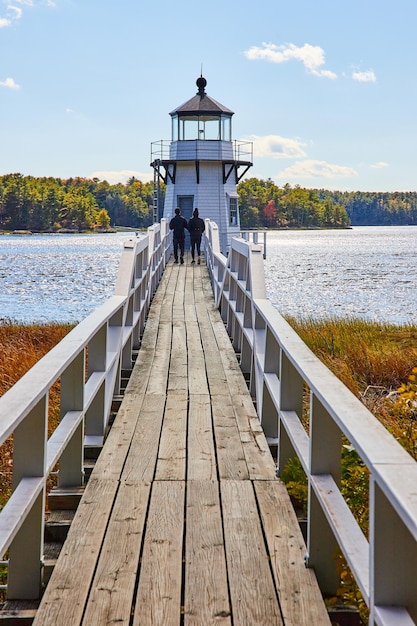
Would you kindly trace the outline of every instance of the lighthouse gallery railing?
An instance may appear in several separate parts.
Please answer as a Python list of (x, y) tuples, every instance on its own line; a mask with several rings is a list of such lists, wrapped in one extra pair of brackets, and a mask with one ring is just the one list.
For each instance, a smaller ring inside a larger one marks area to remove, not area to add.
[[(241, 239), (232, 239), (230, 251), (227, 258), (220, 253), (218, 225), (206, 220), (206, 257), (216, 302), (249, 384), (265, 434), (271, 443), (277, 446), (278, 475), (291, 457), (298, 457), (308, 478), (308, 507), (306, 564), (314, 568), (322, 591), (333, 595), (339, 586), (335, 557), (341, 551), (353, 573), (364, 599), (370, 610), (370, 624), (381, 626), (409, 626), (417, 622), (417, 464), (366, 408), (316, 357), (266, 298), (262, 245), (257, 245)], [(369, 470), (369, 539), (363, 534), (340, 491), (342, 439), (344, 435)], [(309, 426), (308, 434), (301, 423), (301, 416), (306, 410), (306, 395)]]
[[(0, 445), (13, 434), (13, 465), (12, 494), (0, 515), (0, 557), (4, 557), (8, 550), (7, 569), (7, 597), (13, 599), (34, 599), (40, 596), (42, 580), (44, 517), (47, 478), (59, 463), (58, 482), (60, 487), (83, 485), (83, 446), (98, 446), (102, 444), (110, 415), (113, 398), (121, 393), (121, 369), (132, 369), (132, 352), (138, 348), (152, 297), (155, 292), (170, 254), (170, 234), (165, 219), (160, 224), (150, 227), (146, 235), (131, 238), (124, 244), (114, 295), (79, 324), (11, 388), (0, 399)], [(51, 388), (58, 380), (60, 388), (60, 423), (51, 436), (47, 438), (48, 414), (48, 399)]]

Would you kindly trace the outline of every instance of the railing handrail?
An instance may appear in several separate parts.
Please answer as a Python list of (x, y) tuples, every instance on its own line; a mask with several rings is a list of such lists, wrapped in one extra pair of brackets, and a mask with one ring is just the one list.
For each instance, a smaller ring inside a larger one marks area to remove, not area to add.
[[(417, 463), (361, 402), (311, 351), (266, 297), (264, 268), (260, 258), (263, 247), (243, 239), (233, 238), (228, 258), (220, 253), (217, 224), (206, 220), (206, 258), (216, 302), (240, 360), (241, 368), (248, 377), (249, 388), (256, 402), (257, 412), (268, 439), (278, 450), (278, 475), (291, 457), (298, 457), (308, 478), (307, 564), (314, 568), (322, 591), (335, 596), (339, 583), (334, 550), (341, 550), (370, 609), (370, 624), (380, 626), (417, 624), (416, 582), (417, 578), (416, 542), (417, 538)], [(342, 435), (348, 439), (369, 471), (369, 539), (365, 537), (340, 491)], [(310, 391), (309, 434), (303, 427), (301, 419), (306, 388)]]
[[(110, 416), (113, 398), (121, 393), (121, 373), (123, 369), (131, 369), (133, 364), (133, 352), (139, 348), (148, 310), (170, 254), (170, 233), (167, 222), (164, 218), (160, 224), (152, 225), (146, 233), (127, 239), (122, 252), (114, 295), (76, 326), (0, 398), (0, 445), (13, 433), (13, 466), (12, 495), (0, 513), (0, 558), (9, 550), (7, 597), (15, 599), (37, 599), (41, 591), (46, 480), (59, 460), (58, 483), (62, 487), (83, 485), (84, 446), (101, 446)], [(48, 399), (51, 388), (58, 380), (60, 384), (60, 423), (48, 439)]]

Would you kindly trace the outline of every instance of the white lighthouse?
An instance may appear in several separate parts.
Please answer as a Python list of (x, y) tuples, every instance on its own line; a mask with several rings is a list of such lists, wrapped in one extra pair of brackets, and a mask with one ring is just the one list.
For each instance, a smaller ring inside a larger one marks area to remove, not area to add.
[[(252, 165), (252, 142), (232, 141), (232, 120), (233, 112), (206, 94), (205, 89), (208, 81), (201, 75), (196, 82), (198, 91), (196, 95), (170, 113), (172, 120), (172, 134), (170, 143), (163, 140), (152, 143), (151, 158), (154, 171), (154, 217), (156, 221), (163, 217), (170, 219), (174, 214), (175, 207), (179, 207), (183, 216), (188, 220), (192, 216), (193, 209), (197, 207), (202, 218), (209, 218), (217, 223), (220, 235), (220, 245), (223, 253), (227, 254), (231, 237), (240, 233), (238, 198), (236, 185)], [(166, 182), (166, 190), (163, 211), (159, 201), (159, 180)]]

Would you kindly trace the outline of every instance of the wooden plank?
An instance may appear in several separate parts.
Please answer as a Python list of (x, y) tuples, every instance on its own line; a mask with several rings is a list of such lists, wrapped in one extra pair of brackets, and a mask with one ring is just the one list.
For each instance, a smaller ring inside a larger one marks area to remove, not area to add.
[(171, 324), (160, 322), (158, 328), (158, 337), (155, 349), (155, 353), (150, 372), (149, 379), (146, 391), (147, 394), (166, 394), (167, 381), (170, 359), (170, 354), (172, 330)]
[(184, 304), (185, 282), (186, 268), (179, 266), (177, 276), (177, 282), (175, 292), (173, 295), (173, 307), (174, 319), (179, 315), (183, 316), (184, 310)]
[(209, 395), (191, 395), (189, 401), (188, 435), (187, 450), (187, 476), (188, 480), (215, 480), (217, 474), (212, 425), (210, 399)]
[(131, 616), (144, 524), (150, 492), (150, 483), (122, 483), (119, 489), (94, 578), (82, 624), (88, 626), (95, 624), (117, 624), (121, 626), (129, 626)]
[(229, 605), (227, 578), (218, 483), (209, 481), (188, 481), (187, 496), (186, 518), (187, 522), (185, 568), (184, 626), (229, 626), (231, 622), (230, 603)]
[[(95, 478), (100, 479), (112, 478), (118, 480), (122, 472), (129, 449), (131, 445), (132, 438), (145, 397), (143, 394), (130, 393), (126, 393), (106, 440), (103, 448), (99, 455), (94, 467), (92, 474)], [(141, 378), (140, 369), (134, 377)]]
[(225, 392), (225, 388), (227, 384), (227, 379), (212, 326), (207, 311), (207, 305), (199, 303), (196, 307), (201, 339), (203, 347), (206, 367), (206, 374), (211, 394), (221, 394)]
[[(228, 576), (234, 624), (265, 626), (283, 626), (279, 605), (275, 590), (258, 515), (256, 503), (251, 481), (222, 481), (220, 484)], [(310, 624), (320, 624), (320, 622), (311, 622)]]
[(245, 480), (249, 479), (249, 474), (244, 453), (239, 431), (236, 422), (233, 407), (229, 395), (217, 395), (211, 397), (214, 429), (214, 433), (219, 475), (221, 479)]
[(209, 315), (224, 370), (226, 372), (229, 387), (233, 396), (248, 393), (246, 382), (240, 367), (234, 350), (229, 337), (220, 316), (220, 313), (216, 310), (211, 310), (208, 308)]
[(34, 626), (56, 626), (61, 623), (67, 626), (78, 626), (81, 622), (89, 588), (91, 583), (116, 492), (118, 487), (118, 482), (109, 480), (97, 480), (90, 478), (66, 539), (38, 610), (34, 622)]
[(194, 274), (193, 267), (189, 266), (187, 268), (186, 277), (184, 299), (184, 313), (186, 321), (196, 321), (195, 300), (196, 291), (194, 285)]
[(160, 442), (155, 476), (155, 480), (185, 480), (186, 468), (186, 442), (187, 422), (188, 400), (186, 392), (169, 392), (167, 398), (164, 414), (163, 425)]
[(273, 480), (276, 476), (276, 465), (271, 454), (268, 444), (261, 425), (258, 418), (249, 393), (233, 397), (233, 405), (237, 423), (239, 430), (249, 474), (250, 480)]
[(184, 320), (187, 322), (196, 322), (197, 320), (197, 315), (196, 313), (194, 299), (193, 302), (187, 303), (186, 301), (184, 304)]
[[(202, 266), (195, 266), (193, 270), (193, 278), (194, 300), (196, 303), (205, 301), (206, 296), (203, 290), (203, 286), (202, 277), (207, 276), (208, 278), (208, 272), (202, 261)], [(211, 292), (211, 296), (213, 300), (213, 295)]]
[(208, 390), (205, 360), (201, 340), (200, 332), (198, 324), (194, 322), (187, 322), (186, 325), (188, 362), (188, 388), (190, 394), (207, 394)]
[(179, 626), (181, 619), (182, 542), (183, 538), (185, 483), (177, 481), (160, 481), (153, 484), (147, 525), (133, 622), (133, 626), (145, 625), (172, 626)]
[(172, 320), (172, 337), (171, 346), (164, 349), (170, 350), (169, 376), (168, 383), (168, 390), (171, 391), (187, 391), (188, 387), (187, 374), (187, 365), (188, 359), (186, 339), (186, 334), (183, 317), (178, 318)]
[(304, 560), (306, 549), (300, 529), (285, 486), (279, 479), (270, 482), (266, 481), (255, 482), (254, 487), (259, 507), (265, 536), (268, 544), (272, 568), (283, 614), (285, 626), (309, 626), (313, 624), (330, 625), (330, 620), (313, 570), (305, 567)]
[(147, 395), (143, 403), (140, 415), (132, 439), (131, 444), (123, 471), (123, 479), (127, 482), (136, 482), (142, 480), (147, 482), (153, 479), (158, 451), (160, 434), (165, 405), (165, 395)]

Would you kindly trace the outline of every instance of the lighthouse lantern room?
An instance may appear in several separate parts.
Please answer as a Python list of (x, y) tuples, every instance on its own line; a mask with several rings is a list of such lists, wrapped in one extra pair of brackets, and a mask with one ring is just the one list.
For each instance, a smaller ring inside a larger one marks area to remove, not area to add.
[[(232, 120), (233, 112), (206, 94), (205, 89), (208, 81), (201, 75), (196, 82), (198, 90), (196, 95), (170, 113), (172, 121), (172, 134), (170, 143), (164, 140), (153, 142), (151, 146), (151, 165), (154, 169), (154, 218), (156, 222), (162, 217), (169, 219), (174, 215), (175, 208), (179, 207), (183, 216), (188, 220), (192, 216), (193, 209), (197, 207), (202, 218), (209, 218), (217, 223), (219, 230), (221, 251), (227, 255), (231, 237), (239, 234), (240, 230), (237, 188), (237, 184), (252, 165), (252, 142), (232, 141)], [(166, 184), (165, 199), (163, 209), (160, 205), (160, 181)]]

